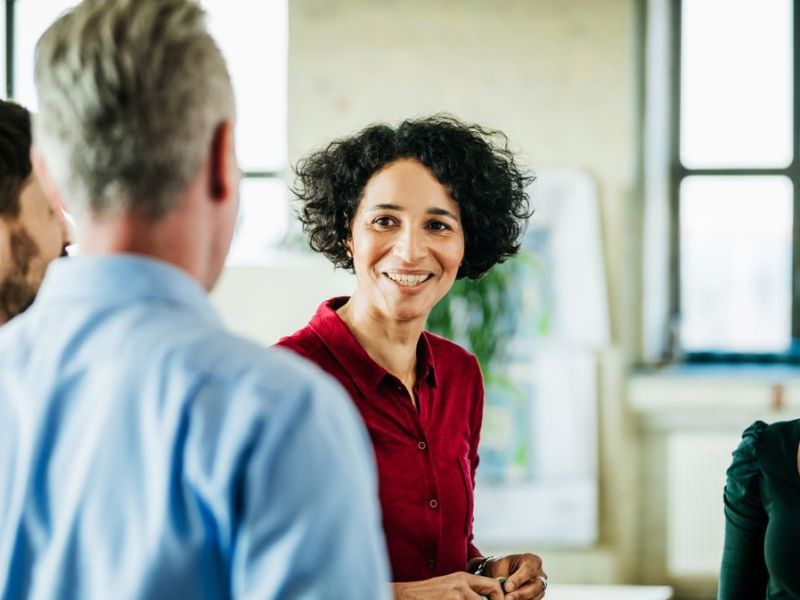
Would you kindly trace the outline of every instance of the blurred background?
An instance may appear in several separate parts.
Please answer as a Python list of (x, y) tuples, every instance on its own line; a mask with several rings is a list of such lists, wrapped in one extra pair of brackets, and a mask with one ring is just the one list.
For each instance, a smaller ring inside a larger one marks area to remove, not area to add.
[[(531, 191), (535, 210), (521, 256), (503, 266), (477, 296), (455, 287), (430, 324), (469, 345), (500, 339), (481, 359), (487, 378), (487, 402), (476, 505), (476, 539), (484, 553), (523, 549), (540, 553), (553, 583), (548, 598), (637, 600), (714, 598), (723, 534), (722, 495), (726, 469), (741, 432), (751, 421), (797, 418), (800, 408), (796, 339), (800, 338), (800, 245), (794, 235), (800, 208), (800, 176), (797, 90), (800, 10), (794, 0), (201, 0), (232, 71), (239, 107), (237, 148), (246, 176), (242, 186), (242, 213), (229, 265), (213, 299), (231, 327), (268, 345), (304, 325), (322, 299), (351, 291), (354, 280), (306, 250), (287, 194), (293, 164), (308, 152), (371, 123), (444, 112), (503, 131), (520, 160), (538, 175)], [(33, 44), (49, 22), (75, 2), (64, 0), (4, 0), (0, 14), (3, 92), (36, 110), (32, 80)]]

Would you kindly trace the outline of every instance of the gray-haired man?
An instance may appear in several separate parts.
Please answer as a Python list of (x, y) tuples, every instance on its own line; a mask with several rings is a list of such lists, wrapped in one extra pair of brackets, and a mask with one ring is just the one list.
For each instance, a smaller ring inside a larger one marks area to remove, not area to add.
[(343, 391), (320, 372), (291, 355), (263, 349), (226, 332), (205, 296), (220, 274), (235, 225), (240, 174), (233, 147), (234, 100), (224, 60), (204, 26), (202, 11), (191, 0), (86, 0), (51, 26), (36, 46), (36, 79), (41, 108), (34, 125), (34, 166), (54, 204), (64, 201), (79, 218), (81, 257), (53, 262), (33, 307), (0, 330), (0, 598), (387, 598), (388, 576), (369, 441)]

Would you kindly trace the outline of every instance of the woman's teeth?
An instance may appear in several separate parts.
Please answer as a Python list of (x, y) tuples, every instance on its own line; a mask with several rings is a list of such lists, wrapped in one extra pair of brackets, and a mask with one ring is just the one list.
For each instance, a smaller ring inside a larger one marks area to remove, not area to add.
[(385, 274), (393, 281), (401, 285), (412, 287), (420, 284), (427, 280), (430, 276), (430, 274), (420, 275), (412, 275), (392, 273)]

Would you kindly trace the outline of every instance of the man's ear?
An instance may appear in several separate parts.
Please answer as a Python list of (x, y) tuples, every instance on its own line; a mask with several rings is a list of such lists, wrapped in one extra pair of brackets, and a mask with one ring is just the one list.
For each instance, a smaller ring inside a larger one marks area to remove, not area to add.
[(34, 174), (37, 178), (47, 198), (55, 209), (64, 212), (68, 212), (68, 208), (65, 203), (60, 193), (56, 187), (41, 153), (36, 145), (32, 145), (30, 149), (30, 158)]
[(223, 202), (234, 197), (239, 176), (239, 168), (235, 158), (234, 141), (234, 128), (231, 121), (226, 120), (220, 123), (216, 128), (212, 139), (209, 176), (209, 193), (215, 201)]

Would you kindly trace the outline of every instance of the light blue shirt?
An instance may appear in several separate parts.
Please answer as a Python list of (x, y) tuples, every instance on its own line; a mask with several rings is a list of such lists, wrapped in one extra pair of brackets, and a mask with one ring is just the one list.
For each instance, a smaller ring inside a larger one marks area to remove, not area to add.
[(51, 265), (38, 298), (28, 311), (0, 328), (0, 599), (221, 598), (372, 600), (389, 598), (389, 574), (381, 528), (373, 460), (367, 435), (344, 391), (319, 370), (284, 350), (268, 350), (226, 332), (200, 286), (182, 272), (164, 263), (132, 255), (60, 259)]

